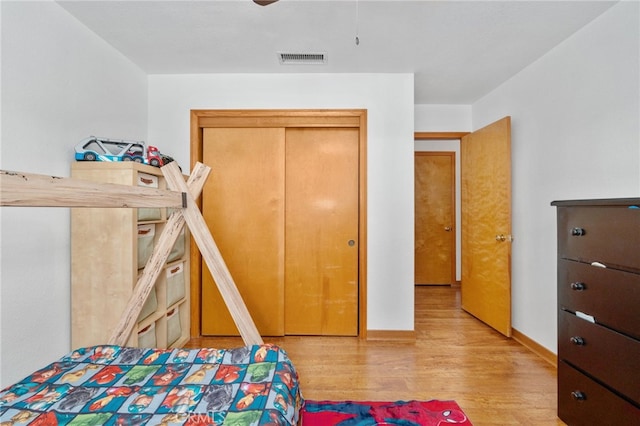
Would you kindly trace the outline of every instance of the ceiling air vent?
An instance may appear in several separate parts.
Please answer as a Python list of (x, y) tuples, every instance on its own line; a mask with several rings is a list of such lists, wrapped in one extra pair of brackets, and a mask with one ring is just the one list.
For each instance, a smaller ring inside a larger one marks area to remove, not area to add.
[(299, 64), (306, 65), (304, 64), (313, 65), (321, 65), (327, 63), (327, 55), (324, 53), (287, 53), (279, 52), (278, 55), (280, 64), (285, 65), (301, 65)]

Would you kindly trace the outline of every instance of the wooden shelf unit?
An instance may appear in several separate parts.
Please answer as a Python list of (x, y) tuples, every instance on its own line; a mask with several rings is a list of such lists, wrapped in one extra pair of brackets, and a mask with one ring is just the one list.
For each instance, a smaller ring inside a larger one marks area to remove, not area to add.
[[(81, 347), (105, 344), (116, 326), (126, 307), (145, 262), (160, 234), (170, 213), (168, 208), (72, 208), (71, 213), (71, 293), (72, 347)], [(187, 226), (174, 246), (164, 269), (160, 274), (127, 344), (136, 347), (180, 347), (190, 339), (189, 264), (189, 238)], [(101, 162), (77, 162), (72, 164), (71, 174), (73, 178), (96, 182), (166, 189), (166, 182), (159, 168), (131, 162), (112, 163)]]

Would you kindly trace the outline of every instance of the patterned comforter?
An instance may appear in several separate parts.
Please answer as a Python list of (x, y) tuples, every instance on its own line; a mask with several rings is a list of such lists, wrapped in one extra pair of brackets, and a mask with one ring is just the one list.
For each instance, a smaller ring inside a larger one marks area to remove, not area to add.
[(115, 346), (100, 346), (78, 349), (0, 392), (0, 421), (16, 425), (256, 425), (296, 425), (303, 401), (299, 389), (297, 374), (285, 351), (273, 345), (257, 345), (233, 349), (144, 349)]

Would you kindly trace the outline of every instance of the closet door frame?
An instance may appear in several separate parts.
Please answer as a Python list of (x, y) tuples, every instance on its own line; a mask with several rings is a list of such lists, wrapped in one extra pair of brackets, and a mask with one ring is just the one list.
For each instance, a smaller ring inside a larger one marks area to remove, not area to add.
[[(191, 169), (203, 159), (203, 129), (214, 127), (253, 127), (304, 128), (338, 127), (359, 129), (359, 184), (358, 265), (358, 338), (367, 339), (367, 262), (367, 216), (366, 208), (367, 170), (366, 166), (367, 128), (367, 109), (307, 109), (285, 110), (275, 110), (191, 110), (190, 127), (190, 163)], [(190, 280), (191, 302), (191, 337), (201, 337), (201, 293), (202, 259), (199, 251), (192, 238), (191, 245), (191, 273)], [(199, 208), (202, 208), (201, 200), (198, 200)]]

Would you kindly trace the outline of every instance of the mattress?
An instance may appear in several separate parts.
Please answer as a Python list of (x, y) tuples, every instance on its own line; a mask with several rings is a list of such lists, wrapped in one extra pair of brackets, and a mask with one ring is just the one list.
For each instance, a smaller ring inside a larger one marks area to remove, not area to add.
[(279, 347), (267, 344), (229, 349), (143, 349), (109, 345), (77, 349), (0, 392), (0, 420), (16, 425), (274, 425), (295, 425), (303, 402), (296, 371), (286, 353)]

